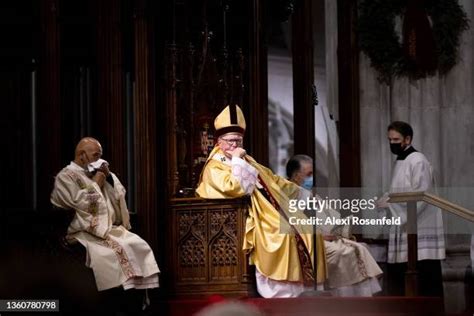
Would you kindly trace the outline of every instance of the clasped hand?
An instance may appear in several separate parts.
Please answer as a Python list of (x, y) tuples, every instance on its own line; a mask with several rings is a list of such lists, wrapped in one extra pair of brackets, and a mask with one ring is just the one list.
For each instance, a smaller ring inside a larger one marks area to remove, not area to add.
[(110, 174), (110, 172), (109, 167), (107, 163), (103, 163), (92, 178), (93, 180), (94, 181), (102, 188), (104, 184), (106, 179)]
[(231, 157), (235, 157), (242, 158), (246, 155), (246, 153), (245, 149), (238, 147), (234, 148), (236, 149), (230, 150), (227, 152), (233, 156)]

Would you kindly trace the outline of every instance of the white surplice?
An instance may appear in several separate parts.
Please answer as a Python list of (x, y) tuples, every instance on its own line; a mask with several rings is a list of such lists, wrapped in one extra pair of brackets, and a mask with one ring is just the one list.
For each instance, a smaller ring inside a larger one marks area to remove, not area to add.
[[(433, 260), (440, 260), (445, 258), (445, 244), (442, 214), (440, 209), (424, 202), (417, 202), (417, 223), (418, 245), (418, 260), (432, 259)], [(433, 174), (431, 165), (423, 154), (417, 151), (410, 153), (404, 160), (396, 160), (393, 170), (390, 191), (393, 193), (407, 192), (430, 191), (433, 187)], [(406, 203), (388, 203), (392, 216), (401, 218), (401, 226), (393, 225), (390, 229), (390, 233), (388, 251), (388, 263), (398, 263), (407, 262), (408, 258), (407, 229), (406, 231), (407, 213), (407, 208)]]

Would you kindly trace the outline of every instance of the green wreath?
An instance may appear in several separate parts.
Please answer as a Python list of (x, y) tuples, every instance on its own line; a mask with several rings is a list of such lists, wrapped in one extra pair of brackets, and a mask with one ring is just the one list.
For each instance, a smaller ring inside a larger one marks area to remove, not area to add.
[[(463, 31), (469, 29), (469, 21), (465, 12), (456, 0), (399, 0), (361, 0), (358, 7), (359, 13), (357, 25), (360, 49), (369, 57), (371, 64), (378, 72), (379, 81), (390, 84), (392, 77), (407, 76), (411, 79), (418, 79), (433, 75), (437, 73), (445, 74), (457, 63), (460, 43), (460, 37)], [(414, 24), (421, 24), (420, 29), (425, 29), (423, 35), (416, 33), (413, 26), (407, 26), (407, 33), (413, 37), (406, 36), (408, 42), (401, 43), (395, 28), (395, 17), (404, 15), (404, 33), (405, 31), (405, 20), (409, 21), (410, 16)], [(425, 56), (417, 56), (417, 50), (429, 49), (432, 44), (432, 52), (425, 52)], [(410, 4), (410, 13), (416, 11), (417, 16), (409, 15), (408, 8)], [(420, 20), (420, 9), (425, 14), (423, 27), (423, 16)], [(433, 24), (429, 24), (428, 16)], [(421, 46), (418, 41), (424, 43)]]

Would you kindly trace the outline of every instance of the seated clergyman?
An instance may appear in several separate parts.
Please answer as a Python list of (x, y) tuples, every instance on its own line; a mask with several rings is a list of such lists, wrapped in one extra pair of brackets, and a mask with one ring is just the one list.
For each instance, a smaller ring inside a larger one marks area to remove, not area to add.
[[(326, 225), (317, 225), (323, 234), (328, 273), (328, 279), (326, 283), (333, 295), (340, 296), (371, 296), (375, 293), (381, 290), (377, 277), (383, 273), (366, 247), (361, 244), (344, 237), (348, 237), (348, 226)], [(312, 198), (313, 176), (313, 161), (311, 157), (304, 155), (296, 155), (289, 160), (286, 167), (287, 175), (290, 180), (306, 189), (306, 196), (302, 196), (304, 200), (308, 198)], [(321, 223), (335, 222), (335, 220), (340, 218), (340, 214), (336, 211), (328, 208), (324, 208), (318, 213), (317, 217), (321, 219)], [(317, 195), (315, 198), (320, 199)]]
[(82, 139), (78, 144), (75, 151), (75, 159), (57, 174), (53, 191), (51, 195), (51, 201), (56, 207), (75, 210), (75, 215), (68, 228), (67, 239), (77, 241), (84, 246), (87, 252), (87, 260), (86, 265), (93, 270), (97, 287), (99, 291), (121, 286), (126, 290), (131, 288), (142, 289), (155, 288), (159, 286), (158, 278), (159, 270), (153, 252), (147, 243), (137, 235), (129, 231), (130, 227), (129, 214), (125, 199), (125, 189), (115, 174), (110, 171), (108, 163), (104, 160), (100, 159), (102, 155), (102, 147), (96, 139), (88, 137)]
[(288, 222), (288, 203), (290, 199), (298, 198), (304, 189), (282, 177), (275, 175), (272, 171), (255, 161), (243, 148), (243, 138), (246, 126), (242, 110), (236, 105), (229, 105), (216, 118), (214, 122), (217, 140), (217, 144), (210, 154), (203, 169), (197, 190), (198, 195), (203, 198), (216, 199), (238, 198), (249, 195), (251, 203), (246, 221), (243, 250), (250, 254), (250, 263), (256, 266), (257, 291), (264, 297), (296, 297), (306, 290), (313, 288), (315, 277), (320, 284), (326, 279), (326, 268), (323, 243), (321, 236), (317, 237), (317, 269), (314, 268), (313, 258), (314, 244), (311, 235), (298, 231), (298, 227), (289, 226), (289, 232), (282, 232), (280, 228)]

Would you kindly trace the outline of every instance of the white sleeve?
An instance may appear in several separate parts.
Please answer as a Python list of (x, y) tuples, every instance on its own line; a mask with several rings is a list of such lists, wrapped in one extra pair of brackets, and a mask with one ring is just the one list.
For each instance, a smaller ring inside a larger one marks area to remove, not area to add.
[[(409, 171), (410, 184), (407, 183), (407, 188), (400, 191), (422, 192), (429, 191), (432, 187), (432, 175), (430, 163), (426, 161), (418, 161), (412, 165)], [(391, 212), (394, 217), (400, 217), (402, 226), (407, 222), (407, 203), (389, 203), (389, 207)], [(420, 216), (427, 208), (428, 204), (422, 201), (416, 202), (417, 210), (417, 215)]]
[(247, 194), (251, 194), (254, 190), (257, 182), (258, 176), (258, 171), (252, 166), (244, 160), (238, 157), (232, 157), (231, 163), (232, 165), (232, 173), (235, 178), (239, 181), (241, 187), (245, 192)]
[(106, 203), (104, 199), (99, 186), (94, 182), (88, 185), (84, 184), (80, 181), (81, 185), (72, 178), (73, 177), (65, 172), (60, 172), (56, 177), (53, 191), (51, 195), (51, 202), (56, 206), (62, 208), (75, 210), (76, 214), (69, 227), (68, 233), (80, 231), (86, 231), (100, 238), (104, 238), (108, 232), (108, 225), (100, 222), (99, 217), (102, 213), (106, 213)]
[[(413, 167), (411, 171), (412, 173), (412, 187), (414, 192), (418, 192), (421, 191), (426, 192), (432, 189), (432, 182), (433, 180), (432, 175), (432, 171), (429, 162), (425, 161), (418, 161)], [(417, 203), (417, 212), (418, 216), (427, 208), (428, 204), (422, 201)]]

